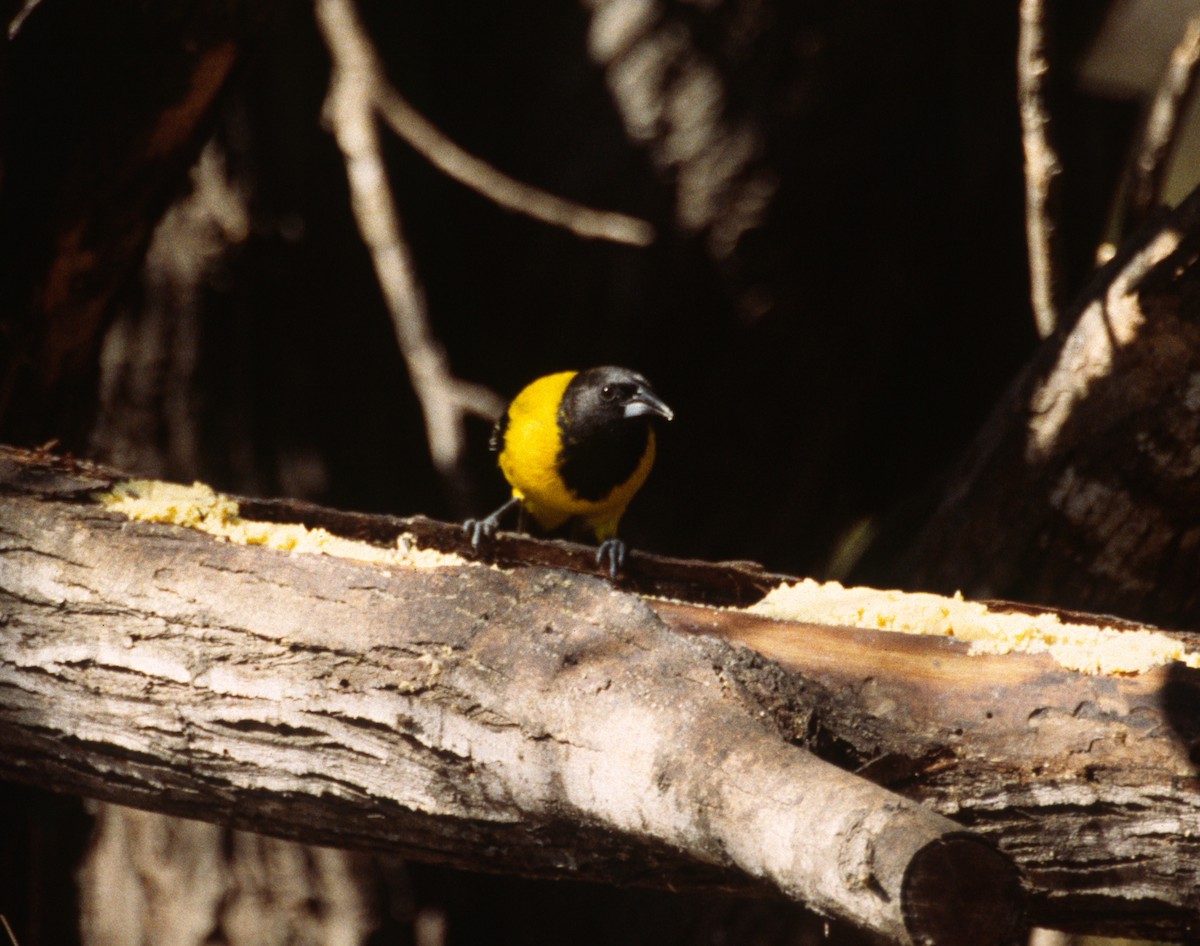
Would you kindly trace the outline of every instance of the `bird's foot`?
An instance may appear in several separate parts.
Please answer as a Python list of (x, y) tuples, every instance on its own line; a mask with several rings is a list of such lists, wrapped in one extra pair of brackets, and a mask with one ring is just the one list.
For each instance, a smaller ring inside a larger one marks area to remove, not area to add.
[(499, 522), (499, 516), (493, 515), (480, 519), (468, 519), (463, 522), (462, 528), (469, 538), (473, 550), (478, 551), (481, 542), (490, 541), (498, 530)]
[(611, 578), (615, 579), (623, 569), (628, 552), (626, 544), (620, 539), (614, 537), (603, 541), (598, 548), (596, 554), (597, 564), (603, 569), (607, 563), (607, 569)]
[(463, 530), (469, 537), (473, 550), (478, 551), (481, 542), (490, 541), (496, 533), (502, 516), (515, 507), (519, 507), (519, 500), (513, 496), (499, 508), (483, 519), (466, 519), (463, 524)]

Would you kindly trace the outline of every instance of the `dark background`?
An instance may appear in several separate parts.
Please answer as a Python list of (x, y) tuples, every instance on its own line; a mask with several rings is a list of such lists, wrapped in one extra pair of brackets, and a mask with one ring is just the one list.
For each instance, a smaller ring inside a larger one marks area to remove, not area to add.
[[(1015, 106), (1013, 10), (961, 11), (956, 5), (905, 7), (880, 2), (824, 11), (773, 9), (773, 24), (751, 63), (762, 92), (726, 103), (733, 116), (762, 128), (765, 152), (759, 163), (779, 180), (778, 197), (731, 257), (713, 259), (701, 234), (682, 233), (672, 224), (673, 179), (626, 140), (599, 70), (587, 61), (584, 11), (562, 4), (540, 18), (497, 5), (464, 14), (450, 5), (379, 5), (370, 20), (399, 88), (453, 139), (510, 174), (586, 204), (645, 216), (662, 236), (649, 250), (602, 245), (501, 210), (397, 143), (390, 149), (396, 198), (428, 297), (433, 324), (460, 376), (484, 382), (508, 398), (540, 373), (604, 363), (626, 364), (647, 374), (678, 416), (662, 438), (658, 468), (624, 523), (631, 543), (672, 554), (756, 559), (778, 570), (821, 572), (842, 533), (863, 517), (882, 517), (924, 497), (1034, 344), (1024, 259), (1020, 145)], [(314, 121), (324, 91), (321, 48), (300, 22), (249, 65), (223, 130), (235, 144), (230, 163), (252, 181), (255, 234), (226, 264), (225, 291), (212, 290), (229, 321), (208, 335), (217, 377), (258, 374), (253, 390), (232, 392), (233, 404), (213, 405), (207, 421), (221, 429), (230, 414), (251, 413), (259, 430), (323, 461), (329, 476), (312, 498), (344, 507), (455, 517), (492, 509), (506, 493), (486, 451), (486, 423), (476, 425), (471, 510), (453, 509), (424, 455), (420, 418), (347, 207), (340, 156)], [(237, 488), (237, 473), (204, 449), (216, 485)], [(282, 491), (268, 455), (258, 468), (266, 492)], [(279, 238), (279, 222), (299, 222), (304, 235), (293, 244)], [(283, 128), (270, 119), (282, 113), (302, 119)]]
[[(752, 132), (758, 153), (736, 173), (771, 182), (773, 195), (735, 246), (714, 248), (710, 235), (733, 210), (733, 187), (699, 225), (678, 225), (680, 179), (704, 171), (662, 158), (662, 141), (631, 143), (602, 68), (588, 59), (588, 11), (568, 4), (371, 3), (361, 9), (398, 89), (455, 141), (510, 175), (581, 203), (645, 217), (660, 234), (648, 250), (589, 241), (505, 210), (439, 172), (403, 142), (387, 137), (392, 186), (437, 333), (458, 376), (487, 384), (506, 398), (541, 373), (609, 362), (647, 373), (678, 417), (661, 439), (660, 464), (622, 526), (632, 544), (671, 554), (756, 560), (789, 573), (824, 574), (843, 536), (865, 521), (900, 543), (935, 497), (941, 478), (1035, 343), (1024, 256), (1022, 162), (1015, 88), (1016, 10), (1007, 4), (906, 3), (662, 5), (659, 23), (687, 37), (688, 53), (720, 82), (715, 124)], [(132, 362), (152, 331), (170, 338), (154, 368), (168, 375), (187, 354), (183, 388), (195, 447), (180, 455), (162, 395), (81, 380), (44, 418), (36, 396), (8, 405), (7, 437), (25, 444), (56, 438), (69, 449), (162, 475), (252, 494), (294, 494), (342, 507), (459, 518), (493, 509), (506, 491), (486, 449), (487, 423), (474, 424), (466, 503), (455, 504), (427, 458), (421, 421), (369, 260), (349, 210), (342, 157), (319, 119), (329, 59), (306, 5), (281, 5), (246, 40), (211, 120), (211, 132), (249, 226), (189, 274), (190, 333), (156, 329), (172, 312), (146, 315), (156, 276), (153, 262), (124, 276), (103, 318), (125, 320), (124, 347), (110, 345), (111, 365)], [(1100, 18), (1065, 14), (1056, 35), (1055, 129), (1068, 164), (1063, 218), (1069, 285), (1078, 286), (1089, 265), (1138, 111), (1081, 93), (1073, 71)], [(31, 116), (110, 74), (110, 59), (69, 23), (44, 43), (78, 42), (80, 57), (62, 56), (53, 90), (40, 89), (45, 58), (14, 56), (9, 85)], [(30, 119), (31, 132), (10, 136), (8, 198), (40, 188), (65, 204), (63, 179), (45, 171), (63, 136)], [(23, 247), (54, 239), (54, 220), (30, 211), (7, 235)], [(138, 425), (115, 447), (111, 430), (136, 413)], [(17, 304), (37, 292), (10, 275)], [(38, 37), (38, 7), (18, 35)], [(882, 578), (889, 558), (886, 542), (873, 556)], [(670, 73), (652, 93), (670, 99)], [(99, 351), (76, 374), (97, 371)]]

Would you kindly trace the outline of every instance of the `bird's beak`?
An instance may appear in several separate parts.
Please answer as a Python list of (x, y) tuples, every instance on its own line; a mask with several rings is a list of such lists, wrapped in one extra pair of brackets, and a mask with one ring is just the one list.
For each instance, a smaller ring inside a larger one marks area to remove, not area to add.
[(673, 420), (673, 411), (660, 399), (647, 389), (639, 387), (637, 391), (625, 406), (624, 413), (625, 418), (633, 418), (648, 415), (657, 415), (668, 421)]

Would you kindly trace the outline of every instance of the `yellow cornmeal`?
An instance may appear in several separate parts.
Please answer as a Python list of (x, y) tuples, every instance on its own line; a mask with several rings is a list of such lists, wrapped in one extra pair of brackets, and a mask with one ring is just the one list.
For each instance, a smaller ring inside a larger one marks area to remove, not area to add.
[[(1013, 652), (1048, 653), (1064, 668), (1092, 674), (1136, 674), (1175, 661), (1200, 669), (1200, 653), (1187, 651), (1182, 642), (1155, 630), (1120, 630), (1111, 627), (1063, 622), (1057, 615), (996, 612), (979, 603), (932, 594), (845, 587), (836, 582), (821, 583), (809, 579), (779, 586), (746, 611), (772, 618), (826, 625), (841, 625), (904, 633), (948, 636), (968, 643), (975, 654), (1001, 654)], [(297, 553), (325, 554), (350, 559), (412, 567), (435, 567), (468, 564), (461, 556), (416, 547), (409, 535), (400, 536), (394, 549), (336, 536), (324, 529), (243, 519), (236, 502), (199, 482), (189, 486), (153, 480), (127, 480), (94, 497), (107, 508), (134, 519), (190, 527), (238, 544), (260, 546)]]
[(190, 486), (154, 480), (126, 480), (118, 483), (109, 491), (94, 495), (104, 507), (137, 520), (178, 525), (199, 530), (236, 544), (253, 545), (297, 553), (322, 554), (362, 561), (414, 567), (434, 567), (467, 564), (460, 556), (416, 547), (408, 535), (399, 536), (395, 548), (385, 548), (337, 536), (321, 528), (311, 529), (299, 524), (285, 524), (243, 519), (235, 501), (198, 482)]
[(895, 632), (947, 636), (969, 643), (973, 653), (1000, 654), (1013, 652), (1048, 653), (1064, 668), (1091, 674), (1136, 674), (1175, 661), (1200, 668), (1200, 653), (1189, 652), (1181, 641), (1155, 630), (1121, 630), (1111, 627), (1063, 622), (1057, 615), (997, 612), (980, 603), (933, 594), (845, 587), (836, 582), (820, 583), (807, 578), (796, 584), (779, 586), (747, 611), (770, 617), (825, 625), (836, 624)]

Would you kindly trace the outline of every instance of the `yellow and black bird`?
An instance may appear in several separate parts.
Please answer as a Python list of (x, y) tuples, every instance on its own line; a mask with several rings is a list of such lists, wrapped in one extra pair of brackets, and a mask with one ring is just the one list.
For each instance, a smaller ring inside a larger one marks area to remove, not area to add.
[(616, 536), (619, 520), (649, 473), (655, 458), (654, 418), (671, 420), (674, 412), (654, 393), (644, 376), (624, 368), (607, 366), (547, 375), (530, 383), (516, 396), (495, 426), (490, 447), (499, 453), (499, 466), (512, 488), (512, 498), (485, 519), (467, 521), (464, 525), (474, 547), (494, 534), (503, 515), (516, 506), (529, 515), (544, 529), (552, 530), (575, 518), (591, 531), (599, 543), (597, 562), (615, 577), (625, 563), (626, 545)]

